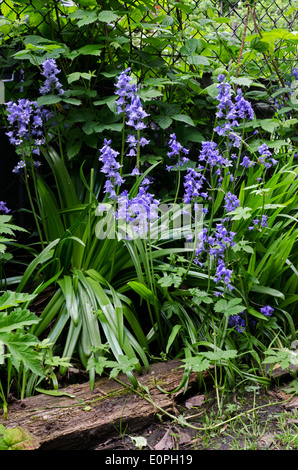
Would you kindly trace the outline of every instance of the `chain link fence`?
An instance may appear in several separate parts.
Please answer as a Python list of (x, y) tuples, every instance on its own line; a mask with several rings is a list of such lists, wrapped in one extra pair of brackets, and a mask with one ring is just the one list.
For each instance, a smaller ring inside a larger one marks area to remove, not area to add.
[[(157, 58), (164, 58), (171, 59), (172, 64), (176, 61), (184, 59), (180, 52), (183, 39), (200, 35), (211, 44), (215, 39), (221, 44), (227, 43), (231, 46), (240, 44), (244, 35), (258, 33), (262, 38), (262, 32), (278, 28), (290, 31), (298, 30), (298, 0), (263, 0), (259, 1), (223, 0), (188, 0), (177, 3), (164, 0), (155, 0), (150, 8), (148, 3), (141, 3), (135, 13), (131, 3), (123, 3), (123, 11), (128, 10), (127, 20), (124, 27), (122, 18), (109, 24), (109, 28), (123, 35), (123, 27), (127, 29), (126, 33), (131, 37), (131, 52), (141, 56), (144, 46), (151, 45), (151, 54)], [(72, 21), (67, 14), (67, 8), (76, 4), (71, 0), (54, 0), (42, 2), (38, 0), (28, 0), (24, 2), (9, 0), (0, 1), (3, 18), (7, 17), (15, 21), (21, 21), (26, 24), (27, 34), (45, 34), (50, 35), (52, 39), (58, 38), (67, 42), (69, 29), (72, 25)], [(213, 56), (227, 66), (227, 59), (215, 51)], [(153, 40), (166, 37), (167, 32), (169, 41), (167, 45), (162, 40), (158, 46)], [(78, 2), (79, 8), (88, 10), (88, 6), (84, 8), (84, 2)], [(7, 36), (13, 40), (13, 34)], [(173, 36), (178, 40), (173, 42)], [(216, 27), (214, 20), (217, 19)]]

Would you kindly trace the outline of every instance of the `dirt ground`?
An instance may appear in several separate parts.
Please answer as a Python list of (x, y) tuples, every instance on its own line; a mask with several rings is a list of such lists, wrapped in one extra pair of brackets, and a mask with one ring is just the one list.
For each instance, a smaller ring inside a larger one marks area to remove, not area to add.
[(226, 397), (221, 405), (222, 412), (220, 414), (215, 391), (210, 389), (206, 394), (201, 394), (178, 400), (177, 405), (177, 415), (185, 419), (186, 425), (180, 423), (172, 422), (165, 417), (156, 417), (156, 421), (138, 432), (130, 433), (129, 427), (115, 425), (115, 436), (108, 439), (104, 442), (99, 443), (93, 450), (124, 451), (147, 450), (172, 451), (179, 450), (183, 451), (206, 450), (294, 450), (298, 449), (298, 395), (286, 393), (285, 389), (288, 385), (289, 380), (274, 386), (269, 390), (265, 390), (257, 386), (249, 387), (242, 393), (232, 393)]

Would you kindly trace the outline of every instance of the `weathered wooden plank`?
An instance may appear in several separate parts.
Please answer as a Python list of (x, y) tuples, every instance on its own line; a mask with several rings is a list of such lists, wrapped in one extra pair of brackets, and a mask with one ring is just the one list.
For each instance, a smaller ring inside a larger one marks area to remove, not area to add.
[[(56, 397), (40, 394), (9, 405), (7, 421), (0, 415), (0, 423), (9, 428), (21, 426), (38, 438), (41, 444), (40, 450), (65, 450), (72, 449), (80, 450), (89, 449), (110, 437), (116, 435), (127, 426), (128, 432), (137, 431), (156, 419), (156, 410), (153, 405), (115, 380), (104, 377), (100, 377), (96, 382), (93, 391), (88, 383), (80, 384), (67, 387), (63, 391), (73, 397), (66, 396)], [(175, 412), (173, 395), (160, 391), (156, 386), (156, 382), (165, 390), (169, 391), (174, 389), (180, 384), (184, 369), (179, 367), (182, 363), (177, 360), (152, 365), (149, 372), (138, 377), (140, 384), (148, 387), (155, 404), (165, 410)], [(197, 374), (191, 373), (189, 380), (189, 388), (195, 385), (197, 381)], [(120, 375), (116, 378), (129, 385), (128, 380), (125, 375)]]

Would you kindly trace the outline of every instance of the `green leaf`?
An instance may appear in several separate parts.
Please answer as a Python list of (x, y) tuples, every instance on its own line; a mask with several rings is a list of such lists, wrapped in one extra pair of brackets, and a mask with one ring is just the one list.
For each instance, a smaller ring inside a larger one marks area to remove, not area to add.
[(17, 308), (8, 314), (1, 314), (0, 319), (0, 333), (13, 331), (18, 328), (21, 328), (25, 326), (30, 326), (33, 324), (39, 323), (40, 319), (33, 313), (26, 309)]
[[(6, 291), (0, 298), (0, 311), (8, 309), (8, 308), (15, 307), (22, 303), (28, 302), (32, 300), (37, 296), (33, 294), (21, 293), (17, 293), (13, 291)], [(0, 326), (1, 324), (1, 318), (0, 320)]]
[(198, 40), (194, 38), (190, 38), (192, 39), (188, 39), (185, 43), (184, 46), (181, 47), (180, 52), (183, 55), (187, 56), (191, 56), (196, 51), (198, 44)]
[(159, 125), (158, 126), (162, 128), (162, 129), (166, 129), (171, 125), (173, 121), (171, 118), (171, 117), (165, 115), (162, 115), (154, 117), (155, 122)]
[(65, 102), (65, 103), (77, 106), (81, 105), (81, 101), (77, 99), (73, 98), (63, 98), (63, 102)]
[(103, 49), (103, 45), (99, 44), (92, 44), (90, 45), (86, 45), (77, 50), (79, 51), (78, 52), (83, 55), (93, 55), (97, 56), (101, 55), (101, 49)]
[(210, 62), (208, 58), (204, 56), (195, 54), (197, 55), (191, 55), (187, 57), (187, 62), (192, 65), (206, 65), (206, 66), (210, 65)]
[(243, 241), (236, 242), (234, 246), (232, 248), (233, 251), (236, 252), (241, 251), (241, 250), (246, 252), (249, 253), (253, 254), (254, 252), (254, 248), (251, 246), (250, 245), (248, 241), (242, 240)]
[(98, 20), (102, 22), (109, 23), (115, 22), (120, 17), (116, 14), (109, 10), (103, 10), (99, 13), (98, 18)]
[(6, 346), (10, 354), (10, 359), (14, 367), (19, 371), (21, 363), (23, 363), (25, 368), (42, 377), (44, 377), (44, 372), (41, 366), (40, 356), (33, 348), (33, 346), (39, 344), (38, 339), (34, 336), (27, 333), (25, 334), (17, 332), (18, 333), (0, 333), (0, 339)]
[(280, 291), (276, 289), (261, 285), (254, 285), (251, 287), (251, 291), (259, 293), (266, 295), (269, 295), (280, 298), (284, 300), (285, 299), (285, 295)]
[(18, 427), (6, 429), (2, 425), (2, 430), (0, 429), (2, 435), (0, 438), (0, 450), (32, 450), (36, 449), (40, 447), (40, 443), (38, 439), (26, 429), (19, 426)]
[(182, 114), (173, 114), (175, 115), (171, 115), (171, 118), (176, 121), (183, 122), (191, 126), (195, 126), (195, 125), (193, 121), (189, 116)]
[(37, 101), (39, 106), (43, 106), (55, 104), (61, 102), (62, 98), (56, 95), (50, 94), (49, 95), (45, 95), (40, 97), (38, 97)]
[(135, 292), (139, 294), (139, 296), (148, 302), (152, 304), (158, 303), (158, 300), (150, 289), (149, 289), (144, 285), (136, 281), (132, 281), (128, 282), (128, 284)]
[(228, 301), (224, 299), (221, 299), (216, 302), (214, 306), (214, 311), (217, 312), (223, 313), (228, 316), (238, 314), (244, 311), (246, 308), (245, 306), (241, 304), (242, 300), (241, 298), (235, 298)]
[(35, 387), (35, 391), (36, 391), (39, 393), (47, 395), (56, 397), (65, 396), (72, 398), (76, 398), (76, 396), (72, 394), (59, 390), (47, 390), (39, 387)]
[(223, 350), (219, 350), (217, 351), (210, 351), (202, 353), (203, 357), (204, 356), (211, 361), (215, 362), (219, 361), (232, 359), (238, 356), (238, 351), (236, 350), (229, 350), (221, 351)]
[(166, 353), (168, 353), (170, 348), (176, 337), (179, 331), (182, 327), (182, 325), (176, 324), (178, 325), (174, 325), (174, 326), (168, 340), (166, 348)]
[(210, 368), (211, 364), (209, 360), (202, 355), (199, 354), (194, 357), (191, 357), (183, 359), (182, 362), (185, 363), (185, 367), (190, 367), (193, 372), (202, 372)]
[(237, 77), (231, 76), (229, 79), (230, 82), (233, 83), (234, 83), (240, 86), (245, 86), (250, 87), (254, 80), (248, 77)]
[(230, 215), (234, 216), (231, 218), (234, 220), (239, 220), (243, 219), (245, 220), (251, 217), (251, 213), (252, 209), (249, 207), (244, 207), (239, 206), (234, 210), (229, 212), (229, 216)]
[(269, 319), (266, 316), (259, 312), (254, 309), (255, 308), (249, 307), (247, 310), (249, 314), (250, 314), (255, 317), (259, 318), (259, 319), (267, 321)]
[(169, 275), (161, 277), (158, 281), (158, 285), (159, 284), (163, 287), (169, 287), (173, 284), (176, 288), (180, 286), (182, 279), (182, 277), (175, 273), (170, 273)]

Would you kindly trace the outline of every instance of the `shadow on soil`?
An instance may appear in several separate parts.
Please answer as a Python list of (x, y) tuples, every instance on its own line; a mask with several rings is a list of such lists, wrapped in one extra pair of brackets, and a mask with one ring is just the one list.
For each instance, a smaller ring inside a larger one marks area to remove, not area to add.
[(166, 451), (185, 450), (189, 451), (198, 450), (294, 450), (298, 449), (298, 395), (287, 393), (287, 388), (291, 379), (281, 382), (269, 390), (265, 390), (257, 385), (248, 387), (241, 393), (231, 393), (219, 404), (214, 390), (209, 390), (205, 393), (181, 398), (175, 404), (175, 415), (184, 421), (186, 425), (168, 420), (166, 417), (162, 417), (157, 414), (155, 422), (137, 432), (130, 433), (129, 426), (125, 427), (119, 423), (115, 424), (115, 436), (108, 439), (104, 442), (99, 443), (93, 450), (124, 450), (133, 451), (143, 450)]

